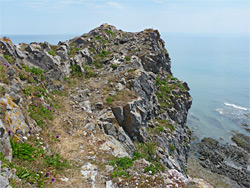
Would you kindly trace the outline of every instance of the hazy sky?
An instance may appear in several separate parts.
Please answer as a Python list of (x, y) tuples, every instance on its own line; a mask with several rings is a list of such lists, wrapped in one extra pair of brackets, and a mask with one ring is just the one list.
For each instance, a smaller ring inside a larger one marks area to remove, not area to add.
[(115, 26), (120, 29), (127, 31), (138, 31), (149, 28), (159, 29), (160, 32), (200, 33), (232, 33), (249, 34), (250, 20), (250, 0), (122, 0), (31, 0), (0, 0), (0, 34), (80, 34), (88, 32), (92, 29), (104, 23), (108, 23)]

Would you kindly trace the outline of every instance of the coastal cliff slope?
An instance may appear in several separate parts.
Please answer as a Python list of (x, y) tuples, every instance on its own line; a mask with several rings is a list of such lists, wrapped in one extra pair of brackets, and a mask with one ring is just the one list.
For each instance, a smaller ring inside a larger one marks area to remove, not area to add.
[(186, 124), (187, 115), (192, 103), (188, 85), (174, 77), (171, 71), (171, 62), (163, 40), (157, 30), (149, 29), (135, 33), (121, 31), (110, 25), (104, 24), (87, 33), (56, 45), (51, 45), (46, 42), (14, 45), (9, 38), (0, 39), (0, 147), (2, 168), (1, 183), (3, 188), (9, 186), (16, 187), (143, 187), (191, 187), (195, 186), (212, 187), (202, 180), (187, 177), (186, 170), (191, 133)]

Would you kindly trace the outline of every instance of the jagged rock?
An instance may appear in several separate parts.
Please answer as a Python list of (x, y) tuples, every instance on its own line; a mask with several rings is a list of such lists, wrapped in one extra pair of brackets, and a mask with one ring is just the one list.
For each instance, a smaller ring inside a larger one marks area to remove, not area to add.
[(93, 186), (91, 187), (95, 187), (96, 177), (98, 174), (98, 170), (97, 166), (90, 163), (87, 163), (81, 167), (81, 173), (84, 179), (86, 179), (88, 183), (89, 183)]
[(3, 188), (11, 187), (10, 185), (9, 187), (9, 182), (8, 178), (4, 177), (1, 175), (0, 176), (0, 187)]
[(18, 58), (23, 59), (27, 57), (25, 53), (24, 53), (20, 50), (17, 48), (15, 48), (15, 53), (16, 53)]
[[(107, 141), (105, 142), (101, 145), (100, 145), (99, 149), (103, 151), (107, 151), (111, 153), (113, 155), (117, 157), (125, 157), (130, 155), (126, 152), (126, 151), (122, 144), (116, 139), (112, 136), (109, 136), (109, 139), (105, 140)], [(131, 151), (130, 149), (129, 151)], [(130, 154), (131, 156), (131, 153)]]
[(42, 42), (42, 48), (47, 49), (45, 50), (51, 51), (52, 50), (48, 42), (44, 42), (43, 44)]
[(23, 115), (22, 110), (12, 101), (11, 97), (7, 94), (6, 93), (5, 98), (0, 98), (0, 104), (5, 104), (7, 109), (5, 118), (8, 125), (13, 133), (16, 137), (18, 139), (22, 139), (22, 136), (26, 135), (30, 130), (30, 127), (26, 124), (25, 119)]
[(41, 52), (32, 45), (33, 44), (28, 44), (25, 48), (26, 51), (30, 53), (38, 53)]
[(113, 112), (115, 116), (117, 121), (118, 121), (118, 122), (121, 127), (124, 119), (123, 108), (124, 107), (115, 106), (117, 107), (112, 107), (112, 112)]
[(88, 48), (86, 48), (80, 51), (80, 52), (83, 58), (85, 58), (87, 63), (90, 64), (93, 62), (93, 59), (90, 54), (88, 50)]
[(139, 132), (139, 128), (141, 127), (142, 119), (140, 113), (139, 113), (136, 111), (134, 106), (133, 103), (128, 103), (124, 108), (124, 120), (122, 124), (123, 127), (125, 131), (129, 134), (131, 138), (136, 139)]
[(0, 48), (1, 52), (5, 55), (9, 55), (15, 58), (16, 56), (14, 46), (10, 39), (6, 37), (2, 38), (0, 38)]
[(103, 102), (97, 102), (96, 104), (96, 108), (101, 109), (103, 108)]
[(232, 138), (232, 141), (236, 143), (237, 145), (238, 146), (242, 148), (248, 152), (250, 153), (250, 137), (247, 136), (240, 133), (235, 134)]
[(12, 160), (12, 150), (9, 138), (8, 132), (2, 122), (0, 118), (0, 152), (2, 152), (7, 160), (11, 162)]
[(115, 186), (113, 184), (112, 180), (110, 180), (106, 182), (106, 188), (115, 188)]
[(61, 59), (65, 61), (69, 59), (68, 54), (67, 46), (65, 45), (61, 45), (56, 51), (56, 53), (59, 57), (60, 56)]
[(38, 66), (41, 68), (46, 71), (56, 68), (57, 67), (55, 66), (60, 64), (60, 62), (54, 58), (53, 57), (53, 56), (49, 54), (45, 49), (42, 54), (41, 52), (41, 57)]

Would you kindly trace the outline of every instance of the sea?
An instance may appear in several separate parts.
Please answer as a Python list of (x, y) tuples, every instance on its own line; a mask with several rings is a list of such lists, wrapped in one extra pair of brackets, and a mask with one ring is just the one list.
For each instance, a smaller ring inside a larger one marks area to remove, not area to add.
[[(246, 127), (250, 128), (250, 51), (250, 36), (246, 35), (226, 34), (196, 34), (174, 33), (163, 33), (161, 36), (165, 42), (165, 46), (169, 53), (171, 58), (173, 75), (179, 79), (188, 83), (191, 95), (193, 99), (193, 103), (188, 116), (187, 124), (194, 136), (200, 140), (205, 137), (211, 137), (225, 143), (232, 143), (231, 138), (234, 133), (241, 133), (250, 136), (250, 132), (246, 131)], [(15, 45), (21, 42), (29, 43), (32, 42), (42, 42), (46, 41), (52, 44), (56, 44), (60, 41), (64, 41), (80, 35), (8, 35)]]

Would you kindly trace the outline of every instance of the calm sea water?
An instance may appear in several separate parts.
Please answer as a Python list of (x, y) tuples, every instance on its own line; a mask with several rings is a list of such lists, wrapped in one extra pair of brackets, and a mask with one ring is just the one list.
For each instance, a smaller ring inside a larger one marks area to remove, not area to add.
[[(242, 125), (245, 123), (250, 124), (250, 118), (245, 114), (250, 114), (250, 78), (249, 40), (249, 36), (225, 35), (202, 35), (180, 34), (161, 34), (164, 40), (168, 51), (172, 60), (172, 71), (176, 77), (187, 82), (191, 88), (190, 92), (193, 98), (193, 104), (188, 117), (188, 125), (197, 137), (201, 139), (206, 136), (230, 142), (231, 137), (233, 132), (240, 132), (250, 136), (250, 133), (246, 131)], [(72, 38), (78, 35), (10, 35), (11, 40), (16, 44), (22, 42), (28, 43), (33, 42), (42, 42), (46, 41), (52, 44), (56, 44), (60, 41), (64, 41)]]
[(250, 136), (250, 133), (246, 131), (242, 125), (245, 123), (250, 125), (250, 116), (246, 116), (250, 113), (250, 81), (249, 36), (225, 35), (205, 35), (165, 34), (163, 37), (172, 60), (172, 71), (176, 77), (187, 82), (191, 88), (190, 92), (193, 98), (193, 103), (188, 118), (188, 124), (191, 129), (198, 138), (202, 138), (206, 136), (230, 142), (231, 136), (233, 132), (240, 132)]

